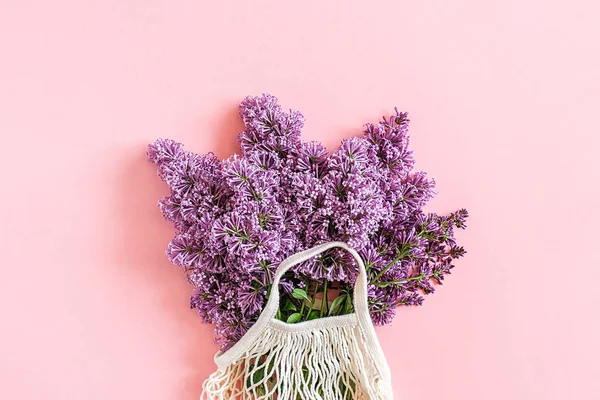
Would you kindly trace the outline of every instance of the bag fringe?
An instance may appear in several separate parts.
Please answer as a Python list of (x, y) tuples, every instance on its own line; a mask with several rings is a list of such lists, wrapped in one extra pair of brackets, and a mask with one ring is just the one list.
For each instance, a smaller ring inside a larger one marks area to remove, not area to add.
[(388, 399), (384, 382), (373, 361), (364, 347), (363, 335), (359, 326), (323, 326), (313, 330), (298, 332), (282, 330), (270, 325), (239, 359), (224, 368), (216, 371), (204, 382), (201, 400), (361, 400), (383, 400)]

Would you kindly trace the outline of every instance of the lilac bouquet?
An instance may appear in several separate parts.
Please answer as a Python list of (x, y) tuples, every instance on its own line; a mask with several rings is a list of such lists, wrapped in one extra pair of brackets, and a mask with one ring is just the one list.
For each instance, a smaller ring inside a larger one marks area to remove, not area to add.
[[(272, 276), (279, 263), (291, 254), (327, 241), (344, 241), (359, 252), (364, 261), (370, 280), (368, 295), (371, 317), (376, 325), (391, 323), (398, 305), (422, 305), (424, 295), (435, 292), (433, 283), (440, 283), (454, 266), (454, 260), (464, 255), (466, 251), (455, 242), (454, 228), (464, 228), (468, 212), (463, 209), (446, 216), (423, 212), (423, 207), (434, 195), (434, 181), (423, 172), (413, 172), (414, 161), (409, 142), (407, 114), (398, 111), (376, 124), (366, 123), (363, 136), (345, 139), (332, 154), (319, 142), (304, 142), (300, 136), (304, 118), (298, 111), (284, 111), (273, 96), (265, 94), (258, 97), (246, 97), (239, 106), (245, 129), (239, 136), (241, 155), (236, 154), (226, 160), (220, 160), (213, 154), (200, 155), (184, 150), (181, 143), (161, 138), (147, 148), (149, 160), (157, 165), (159, 176), (170, 186), (170, 194), (158, 202), (165, 218), (174, 224), (177, 232), (166, 251), (171, 262), (184, 268), (194, 291), (190, 302), (205, 322), (215, 324), (218, 342), (226, 349), (236, 342), (256, 320), (268, 297)], [(286, 274), (282, 282), (282, 299), (277, 318), (290, 323), (352, 312), (352, 286), (356, 277), (354, 259), (342, 249), (332, 249), (319, 257), (304, 263)]]

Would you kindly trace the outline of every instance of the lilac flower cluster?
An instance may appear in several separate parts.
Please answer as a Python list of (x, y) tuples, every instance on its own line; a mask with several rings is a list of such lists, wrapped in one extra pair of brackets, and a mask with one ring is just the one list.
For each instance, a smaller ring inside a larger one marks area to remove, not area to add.
[[(147, 148), (149, 160), (157, 165), (159, 176), (170, 186), (171, 194), (158, 202), (164, 217), (173, 223), (178, 232), (166, 249), (171, 262), (184, 268), (194, 289), (191, 304), (205, 321), (216, 325), (216, 335), (224, 349), (236, 342), (256, 320), (267, 299), (274, 270), (283, 259), (296, 252), (327, 241), (337, 240), (346, 242), (358, 251), (364, 260), (370, 277), (369, 296), (371, 316), (377, 325), (391, 322), (397, 305), (421, 305), (424, 294), (434, 293), (434, 282), (440, 283), (454, 266), (453, 261), (466, 253), (454, 239), (454, 228), (465, 228), (466, 209), (444, 216), (424, 212), (423, 207), (434, 195), (434, 181), (421, 172), (413, 172), (414, 158), (409, 148), (409, 120), (406, 113), (397, 112), (376, 124), (366, 124), (363, 137), (346, 138), (331, 155), (321, 143), (301, 141), (300, 134), (305, 119), (299, 112), (282, 110), (275, 97), (265, 94), (258, 97), (247, 97), (239, 106), (245, 129), (239, 136), (241, 154), (222, 161), (211, 153), (200, 155), (184, 150), (182, 144), (161, 138)], [(353, 259), (344, 250), (332, 249), (327, 253), (306, 262), (285, 276), (279, 318), (291, 322), (352, 312), (352, 287), (356, 273)], [(326, 297), (332, 289), (339, 295), (336, 301), (315, 307), (317, 296)]]

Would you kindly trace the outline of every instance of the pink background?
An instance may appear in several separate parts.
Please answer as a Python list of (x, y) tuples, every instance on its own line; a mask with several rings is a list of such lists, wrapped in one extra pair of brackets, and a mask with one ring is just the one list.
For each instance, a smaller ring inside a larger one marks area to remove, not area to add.
[(468, 230), (458, 236), (469, 252), (443, 287), (420, 308), (400, 308), (394, 324), (377, 330), (392, 368), (396, 393), (409, 400), (600, 399), (599, 354), (600, 257), (598, 253), (600, 37), (598, 2), (541, 0), (397, 2), (160, 1), (0, 0), (0, 132), (2, 136), (2, 257), (0, 356), (0, 399), (99, 399), (196, 400), (204, 377), (214, 368), (212, 332), (188, 307), (190, 289), (181, 270), (168, 264), (163, 250), (174, 233), (155, 205), (167, 191), (144, 156), (146, 144), (163, 135), (186, 143), (188, 149), (228, 157), (238, 149), (234, 138), (241, 128), (236, 105), (247, 94), (273, 93), (285, 107), (298, 109), (307, 117), (304, 138), (321, 140), (332, 149), (341, 138), (359, 134), (363, 123), (376, 120), (396, 107), (410, 112), (417, 166), (437, 179), (439, 194), (429, 209), (445, 213), (465, 206), (471, 213)]

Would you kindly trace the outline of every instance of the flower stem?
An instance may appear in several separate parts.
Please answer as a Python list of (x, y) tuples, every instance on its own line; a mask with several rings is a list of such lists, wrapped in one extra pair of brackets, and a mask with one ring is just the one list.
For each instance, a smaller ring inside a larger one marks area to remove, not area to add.
[[(300, 313), (301, 317), (302, 317), (304, 312), (305, 306), (306, 303), (304, 299), (302, 301)], [(310, 281), (308, 279), (305, 282), (305, 287), (308, 292)]]
[(267, 285), (269, 285), (271, 284), (269, 272), (268, 268), (269, 267), (265, 264), (262, 265), (265, 275), (265, 277)]
[(408, 254), (410, 250), (409, 246), (405, 247), (404, 247), (400, 250), (399, 251), (397, 256), (383, 269), (371, 280), (371, 284), (375, 283), (382, 275), (386, 272), (397, 262)]
[(310, 309), (309, 309), (307, 317), (310, 316), (311, 311), (312, 312), (316, 298), (316, 296), (318, 289), (318, 283), (319, 282), (315, 281), (314, 291), (313, 295), (311, 299)]
[(386, 285), (395, 284), (400, 284), (415, 280), (419, 280), (425, 278), (426, 276), (425, 274), (421, 274), (421, 275), (414, 277), (408, 278), (401, 280), (395, 280), (383, 282), (378, 282), (375, 284), (383, 285), (388, 286)]
[(327, 310), (327, 296), (328, 284), (328, 280), (325, 280), (324, 282), (323, 291), (323, 295), (321, 305), (321, 314), (320, 316), (322, 317), (327, 314), (325, 314)]

